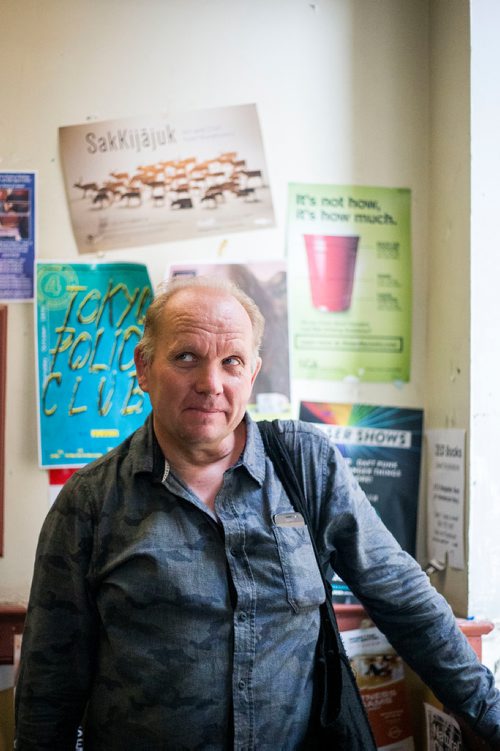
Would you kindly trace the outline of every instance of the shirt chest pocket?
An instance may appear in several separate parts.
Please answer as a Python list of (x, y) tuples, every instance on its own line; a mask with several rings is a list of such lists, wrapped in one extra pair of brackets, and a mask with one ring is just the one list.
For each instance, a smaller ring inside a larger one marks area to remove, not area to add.
[(325, 599), (325, 592), (322, 577), (318, 568), (308, 529), (306, 526), (292, 527), (273, 525), (273, 531), (276, 541), (285, 584), (288, 602), (297, 613), (302, 608), (318, 607)]

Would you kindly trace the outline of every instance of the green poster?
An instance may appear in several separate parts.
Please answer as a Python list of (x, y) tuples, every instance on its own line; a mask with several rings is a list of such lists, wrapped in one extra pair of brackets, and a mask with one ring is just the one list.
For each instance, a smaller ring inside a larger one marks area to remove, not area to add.
[(411, 270), (410, 190), (406, 189), (308, 184), (291, 184), (289, 188), (288, 243), (293, 378), (377, 382), (406, 382), (410, 380), (412, 287)]

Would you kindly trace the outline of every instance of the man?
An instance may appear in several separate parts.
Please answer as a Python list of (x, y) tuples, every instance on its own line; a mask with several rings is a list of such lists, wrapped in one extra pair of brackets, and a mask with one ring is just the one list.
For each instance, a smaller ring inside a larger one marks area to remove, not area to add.
[[(279, 520), (292, 509), (263, 446), (257, 427), (244, 412), (260, 365), (259, 349), (264, 321), (253, 303), (237, 289), (219, 280), (201, 277), (172, 282), (149, 308), (143, 338), (135, 353), (139, 384), (149, 394), (153, 410), (145, 425), (114, 451), (76, 473), (65, 486), (45, 522), (40, 539), (25, 634), (17, 698), (17, 749), (73, 749), (78, 725), (83, 722), (85, 751), (150, 751), (190, 749), (292, 750), (306, 747), (310, 731), (314, 657), (319, 625), (318, 610), (325, 593), (314, 559), (307, 527), (284, 527)], [(388, 533), (331, 443), (308, 423), (282, 422), (282, 434), (306, 480), (314, 534), (325, 563), (330, 560), (399, 651), (443, 700), (500, 749), (500, 701), (490, 673), (476, 659), (446, 603), (429, 584), (428, 578)]]

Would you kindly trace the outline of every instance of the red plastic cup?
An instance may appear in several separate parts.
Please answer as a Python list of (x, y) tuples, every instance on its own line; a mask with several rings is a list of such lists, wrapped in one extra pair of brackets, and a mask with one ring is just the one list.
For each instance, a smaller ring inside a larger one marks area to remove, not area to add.
[(310, 290), (313, 304), (317, 309), (330, 312), (344, 311), (350, 308), (359, 236), (308, 235), (304, 235), (309, 271)]

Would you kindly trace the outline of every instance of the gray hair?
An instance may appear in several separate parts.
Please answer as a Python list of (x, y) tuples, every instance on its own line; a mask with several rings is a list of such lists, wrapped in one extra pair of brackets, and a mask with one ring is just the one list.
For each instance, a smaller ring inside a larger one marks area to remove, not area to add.
[(168, 301), (180, 290), (196, 288), (218, 290), (233, 296), (242, 306), (250, 318), (253, 334), (254, 360), (258, 357), (264, 331), (265, 321), (261, 312), (254, 300), (241, 289), (236, 283), (225, 277), (200, 275), (202, 276), (180, 276), (163, 283), (158, 286), (155, 297), (148, 309), (145, 318), (144, 331), (137, 347), (145, 364), (150, 364), (154, 356), (155, 346), (159, 331), (161, 315)]

